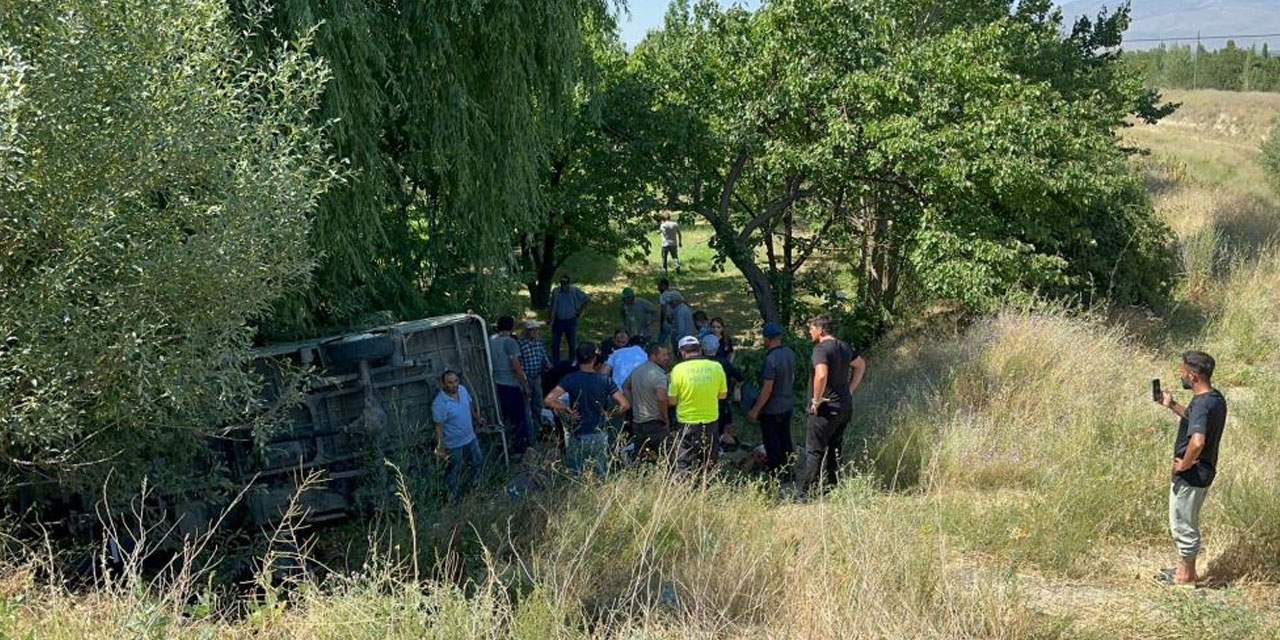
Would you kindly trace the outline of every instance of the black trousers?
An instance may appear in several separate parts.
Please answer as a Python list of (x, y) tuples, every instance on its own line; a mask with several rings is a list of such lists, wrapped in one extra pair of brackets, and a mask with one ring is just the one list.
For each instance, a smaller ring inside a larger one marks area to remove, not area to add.
[(682, 472), (695, 468), (709, 468), (718, 460), (719, 450), (719, 434), (718, 421), (703, 423), (680, 423), (678, 439), (676, 446), (676, 470)]
[(767, 460), (766, 467), (768, 471), (776, 473), (784, 466), (794, 450), (791, 429), (792, 411), (773, 414), (761, 413), (759, 417), (763, 444), (766, 452)]
[(520, 387), (496, 384), (495, 388), (498, 398), (501, 413), (510, 435), (510, 448), (513, 455), (523, 454), (531, 442), (531, 426), (528, 422), (528, 400)]
[(670, 429), (668, 425), (660, 420), (632, 423), (633, 437), (636, 444), (634, 451), (634, 458), (637, 462), (661, 460), (666, 457), (666, 446), (670, 433)]
[(834, 406), (830, 403), (825, 403), (819, 408), (817, 413), (808, 415), (806, 439), (806, 464), (802, 488), (805, 493), (809, 493), (815, 484), (822, 482), (820, 489), (824, 493), (837, 484), (845, 433), (851, 418), (852, 409), (851, 404), (846, 401), (840, 406)]

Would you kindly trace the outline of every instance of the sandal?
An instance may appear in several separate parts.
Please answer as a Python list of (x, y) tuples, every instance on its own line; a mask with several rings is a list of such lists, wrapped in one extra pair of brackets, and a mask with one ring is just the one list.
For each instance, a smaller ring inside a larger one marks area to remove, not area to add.
[(1167, 568), (1162, 570), (1151, 578), (1160, 585), (1182, 589), (1194, 589), (1198, 587), (1198, 584), (1194, 582), (1190, 583), (1181, 583), (1174, 581), (1173, 577), (1175, 572), (1173, 568)]

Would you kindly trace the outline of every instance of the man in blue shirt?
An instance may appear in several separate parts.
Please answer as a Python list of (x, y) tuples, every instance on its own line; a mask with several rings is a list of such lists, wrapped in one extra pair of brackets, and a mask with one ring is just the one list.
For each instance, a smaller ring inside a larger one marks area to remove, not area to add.
[(568, 275), (562, 275), (559, 287), (552, 292), (549, 303), (552, 332), (552, 354), (556, 362), (560, 361), (560, 348), (562, 337), (567, 339), (569, 357), (574, 356), (576, 345), (576, 330), (578, 321), (589, 302), (589, 296), (579, 288), (572, 286)]
[[(597, 477), (602, 478), (606, 475), (609, 456), (608, 435), (602, 431), (610, 399), (617, 403), (620, 412), (630, 408), (630, 403), (610, 378), (596, 370), (597, 356), (596, 346), (588, 342), (578, 345), (576, 352), (578, 370), (566, 375), (544, 399), (544, 404), (563, 415), (569, 432), (566, 436), (566, 465), (574, 474), (581, 474), (586, 464), (591, 463)], [(561, 397), (568, 394), (568, 403), (562, 402)]]
[(448, 501), (454, 504), (477, 478), (483, 462), (483, 455), (474, 428), (475, 423), (484, 426), (484, 419), (466, 387), (461, 385), (459, 375), (447, 369), (441, 376), (441, 387), (432, 404), (432, 419), (435, 424), (436, 456), (445, 462), (445, 483)]

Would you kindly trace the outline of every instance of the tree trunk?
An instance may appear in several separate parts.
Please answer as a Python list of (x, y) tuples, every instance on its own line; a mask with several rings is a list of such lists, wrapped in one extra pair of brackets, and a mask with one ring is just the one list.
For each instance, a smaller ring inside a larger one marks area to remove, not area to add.
[(750, 286), (763, 322), (783, 322), (782, 316), (773, 285), (763, 269), (755, 263), (754, 253), (748, 246), (744, 246), (740, 243), (738, 234), (722, 220), (704, 213), (704, 217), (712, 224), (715, 234), (721, 243), (721, 249), (725, 255), (742, 273)]
[(552, 234), (543, 232), (540, 250), (533, 252), (530, 256), (533, 266), (533, 279), (528, 283), (527, 288), (530, 294), (531, 306), (536, 310), (541, 310), (546, 308), (550, 300), (550, 292), (558, 263), (556, 259), (556, 250), (557, 238)]
[(780, 323), (785, 322), (777, 303), (774, 289), (765, 273), (754, 261), (742, 259), (736, 253), (730, 258), (743, 274), (750, 286), (763, 322), (773, 322)]

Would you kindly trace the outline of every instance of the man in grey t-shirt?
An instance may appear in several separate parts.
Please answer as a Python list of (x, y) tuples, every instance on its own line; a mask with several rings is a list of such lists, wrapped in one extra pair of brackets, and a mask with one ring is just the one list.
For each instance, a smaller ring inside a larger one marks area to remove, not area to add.
[(511, 316), (501, 316), (497, 322), (497, 333), (490, 337), (489, 346), (492, 376), (504, 421), (512, 434), (511, 449), (513, 455), (520, 456), (530, 443), (531, 437), (527, 404), (528, 383), (523, 369), (519, 344), (513, 336), (514, 320)]
[(750, 420), (760, 422), (763, 442), (766, 451), (768, 471), (776, 473), (781, 470), (793, 453), (793, 444), (791, 434), (791, 423), (795, 402), (794, 385), (795, 381), (796, 355), (791, 348), (782, 343), (783, 329), (776, 323), (766, 323), (762, 329), (766, 352), (761, 374), (762, 388), (759, 397), (747, 415)]
[(664, 343), (651, 343), (647, 349), (648, 360), (632, 371), (623, 385), (624, 393), (631, 399), (633, 419), (633, 433), (636, 440), (635, 459), (639, 460), (663, 456), (662, 448), (670, 433), (668, 399), (667, 394), (668, 376), (665, 370), (670, 361), (670, 352)]

